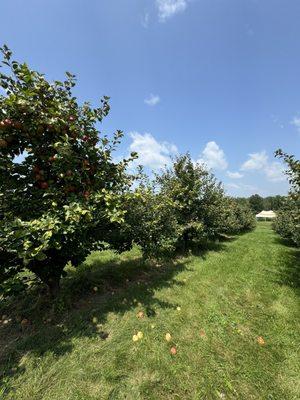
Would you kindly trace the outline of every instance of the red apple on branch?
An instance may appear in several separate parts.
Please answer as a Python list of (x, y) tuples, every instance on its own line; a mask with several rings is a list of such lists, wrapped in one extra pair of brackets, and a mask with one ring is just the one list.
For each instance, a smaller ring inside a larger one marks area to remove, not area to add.
[(0, 148), (6, 148), (8, 144), (6, 140), (2, 139), (0, 139)]
[(89, 199), (90, 193), (89, 191), (85, 191), (83, 194), (84, 197), (87, 201), (88, 197)]
[(69, 186), (64, 190), (68, 193), (71, 193), (76, 191), (76, 190), (75, 186)]
[(44, 189), (48, 189), (49, 186), (47, 182), (41, 182), (40, 185), (41, 188)]
[(21, 122), (17, 121), (15, 121), (14, 123), (13, 121), (13, 126), (17, 129), (21, 129), (23, 126)]
[(7, 118), (7, 119), (4, 120), (5, 125), (7, 126), (11, 126), (12, 125), (12, 121), (11, 120)]

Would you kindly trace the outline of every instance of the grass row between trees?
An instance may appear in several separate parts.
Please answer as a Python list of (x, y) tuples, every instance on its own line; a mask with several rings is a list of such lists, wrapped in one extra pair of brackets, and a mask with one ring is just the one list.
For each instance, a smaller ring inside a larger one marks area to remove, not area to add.
[[(0, 348), (2, 384), (0, 394), (1, 399), (19, 400), (156, 399), (276, 399), (297, 400), (300, 392), (299, 345), (300, 314), (299, 309), (299, 275), (300, 251), (288, 246), (272, 231), (270, 223), (261, 222), (255, 231), (213, 245), (209, 252), (180, 259), (176, 263), (157, 266), (142, 262), (137, 249), (119, 256), (111, 252), (93, 253), (79, 269), (73, 271), (63, 280), (62, 293), (70, 302), (68, 311), (59, 310), (59, 302), (46, 319), (44, 315), (44, 298), (23, 296), (23, 304), (6, 303), (6, 324), (2, 319), (0, 331)], [(27, 324), (20, 323), (26, 317)]]

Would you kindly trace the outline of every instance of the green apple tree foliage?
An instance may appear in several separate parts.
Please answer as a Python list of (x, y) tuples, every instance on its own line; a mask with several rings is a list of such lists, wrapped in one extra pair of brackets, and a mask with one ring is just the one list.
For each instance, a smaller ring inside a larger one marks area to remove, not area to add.
[(211, 240), (217, 237), (221, 233), (224, 208), (224, 191), (213, 175), (202, 165), (194, 163), (189, 154), (185, 154), (177, 157), (174, 161), (171, 167), (166, 169), (157, 179), (161, 193), (172, 200), (174, 212), (180, 228), (180, 236), (178, 240), (178, 248), (186, 249), (199, 244), (204, 241)]
[(75, 267), (82, 262), (88, 253), (95, 248), (101, 248), (104, 241), (119, 251), (131, 245), (118, 235), (124, 218), (126, 200), (132, 178), (125, 173), (127, 165), (135, 155), (118, 163), (113, 162), (112, 155), (122, 136), (122, 132), (117, 131), (111, 140), (98, 131), (98, 125), (109, 112), (109, 97), (103, 97), (100, 108), (93, 108), (87, 102), (80, 105), (72, 93), (72, 89), (75, 85), (75, 76), (67, 72), (64, 82), (56, 81), (50, 84), (42, 74), (32, 70), (24, 63), (13, 61), (11, 51), (5, 46), (1, 49), (3, 56), (2, 67), (0, 71), (0, 160), (0, 281), (4, 281), (13, 277), (25, 268), (31, 271), (45, 283), (53, 293), (57, 291), (66, 263), (70, 260)]
[(289, 155), (285, 153), (281, 150), (279, 150), (274, 154), (284, 160), (288, 167), (286, 173), (288, 177), (291, 188), (289, 195), (286, 199), (282, 206), (279, 210), (274, 225), (275, 230), (283, 237), (291, 241), (298, 246), (300, 246), (300, 161), (296, 159), (293, 155)]
[(126, 205), (127, 209), (125, 217), (125, 223), (122, 227), (122, 231), (125, 237), (133, 239), (135, 243), (139, 245), (144, 257), (158, 259), (170, 258), (175, 255), (176, 245), (181, 232), (181, 228), (178, 223), (175, 211), (176, 207), (171, 197), (158, 189), (156, 179), (152, 180), (146, 176), (141, 172), (136, 176), (142, 179), (138, 180), (139, 184), (135, 188), (132, 195), (128, 200)]
[(243, 203), (236, 199), (228, 197), (226, 197), (223, 202), (224, 210), (222, 218), (222, 222), (223, 226), (222, 231), (227, 234), (236, 234), (248, 231), (253, 229), (256, 225), (256, 220), (255, 216), (247, 203)]
[[(205, 246), (208, 241), (212, 241), (219, 238), (222, 234), (235, 234), (246, 230), (253, 229), (255, 225), (255, 220), (248, 206), (240, 206), (232, 199), (226, 196), (223, 188), (221, 184), (210, 171), (208, 171), (204, 165), (193, 162), (189, 154), (185, 154), (177, 157), (173, 162), (171, 167), (166, 169), (162, 174), (157, 176), (157, 180), (160, 191), (160, 195), (169, 200), (177, 221), (177, 227), (176, 231), (177, 239), (176, 248), (185, 250)], [(166, 199), (163, 203), (167, 204)]]

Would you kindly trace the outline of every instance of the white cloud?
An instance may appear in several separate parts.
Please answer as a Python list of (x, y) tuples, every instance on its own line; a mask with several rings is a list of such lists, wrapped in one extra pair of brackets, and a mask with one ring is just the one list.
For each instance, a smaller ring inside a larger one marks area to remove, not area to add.
[(240, 187), (240, 186), (234, 183), (227, 183), (225, 184), (227, 188), (232, 189), (239, 189)]
[(240, 183), (238, 184), (231, 182), (224, 184), (226, 190), (232, 195), (242, 196), (246, 196), (246, 197), (252, 194), (257, 193), (263, 194), (261, 190), (258, 187), (251, 185)]
[(286, 177), (284, 174), (284, 169), (283, 165), (278, 162), (272, 162), (266, 166), (264, 170), (267, 178), (271, 181), (274, 182), (286, 181)]
[(281, 163), (277, 162), (269, 162), (269, 158), (265, 151), (261, 151), (261, 152), (249, 154), (249, 159), (242, 165), (241, 169), (242, 171), (257, 170), (255, 171), (261, 170), (265, 175), (268, 180), (272, 182), (278, 182), (287, 180), (284, 174), (284, 169)]
[(167, 19), (180, 12), (182, 12), (186, 9), (187, 5), (187, 0), (156, 0), (156, 5), (158, 9), (158, 13), (160, 21), (164, 22)]
[(274, 124), (275, 124), (281, 128), (282, 129), (284, 129), (284, 124), (282, 123), (277, 115), (272, 114), (271, 117), (272, 120)]
[(160, 97), (158, 95), (150, 94), (150, 96), (144, 100), (145, 103), (150, 106), (154, 106), (158, 104), (160, 101)]
[(214, 141), (212, 141), (207, 143), (202, 153), (198, 162), (201, 163), (205, 164), (208, 168), (212, 169), (221, 170), (225, 170), (228, 166), (224, 152)]
[(265, 151), (264, 151), (257, 153), (253, 153), (249, 154), (249, 159), (242, 165), (241, 169), (242, 171), (249, 170), (259, 170), (263, 168), (267, 165), (268, 161), (268, 157)]
[(232, 179), (239, 179), (243, 177), (243, 174), (242, 174), (238, 172), (233, 172), (227, 171), (226, 173), (228, 174), (226, 175)]
[(167, 142), (159, 142), (149, 133), (141, 134), (137, 132), (132, 132), (129, 134), (133, 142), (130, 145), (130, 151), (134, 151), (138, 153), (139, 157), (136, 162), (152, 169), (158, 169), (162, 168), (166, 165), (169, 165), (171, 161), (171, 156), (178, 153), (178, 149), (174, 144)]
[(141, 19), (141, 24), (144, 28), (148, 28), (149, 24), (150, 17), (149, 13), (145, 12)]
[(291, 124), (295, 126), (299, 132), (300, 134), (300, 117), (295, 116), (291, 122)]

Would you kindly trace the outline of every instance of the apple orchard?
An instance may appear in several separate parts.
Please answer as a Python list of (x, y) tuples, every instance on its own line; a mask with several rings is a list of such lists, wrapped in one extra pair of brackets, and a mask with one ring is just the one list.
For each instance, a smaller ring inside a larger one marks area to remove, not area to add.
[(222, 186), (204, 166), (194, 163), (189, 154), (178, 156), (169, 167), (151, 179), (144, 174), (142, 168), (135, 171), (127, 166), (138, 156), (134, 153), (117, 163), (112, 156), (124, 134), (120, 130), (108, 137), (99, 130), (100, 124), (110, 111), (108, 96), (101, 99), (100, 107), (94, 108), (87, 102), (80, 104), (72, 92), (76, 82), (74, 75), (67, 73), (64, 81), (48, 82), (44, 75), (30, 69), (26, 63), (20, 63), (12, 59), (12, 54), (6, 45), (1, 49), (3, 57), (0, 78), (0, 182), (0, 285), (2, 292), (10, 294), (16, 289), (21, 290), (27, 289), (22, 276), (25, 271), (33, 273), (37, 281), (47, 285), (51, 295), (57, 295), (66, 264), (71, 263), (75, 267), (81, 264), (91, 251), (110, 248), (120, 252), (131, 248), (134, 244), (138, 245), (145, 257), (158, 259), (173, 257), (178, 253), (200, 248), (224, 234), (236, 233), (251, 229), (256, 225), (249, 209), (225, 195)]

